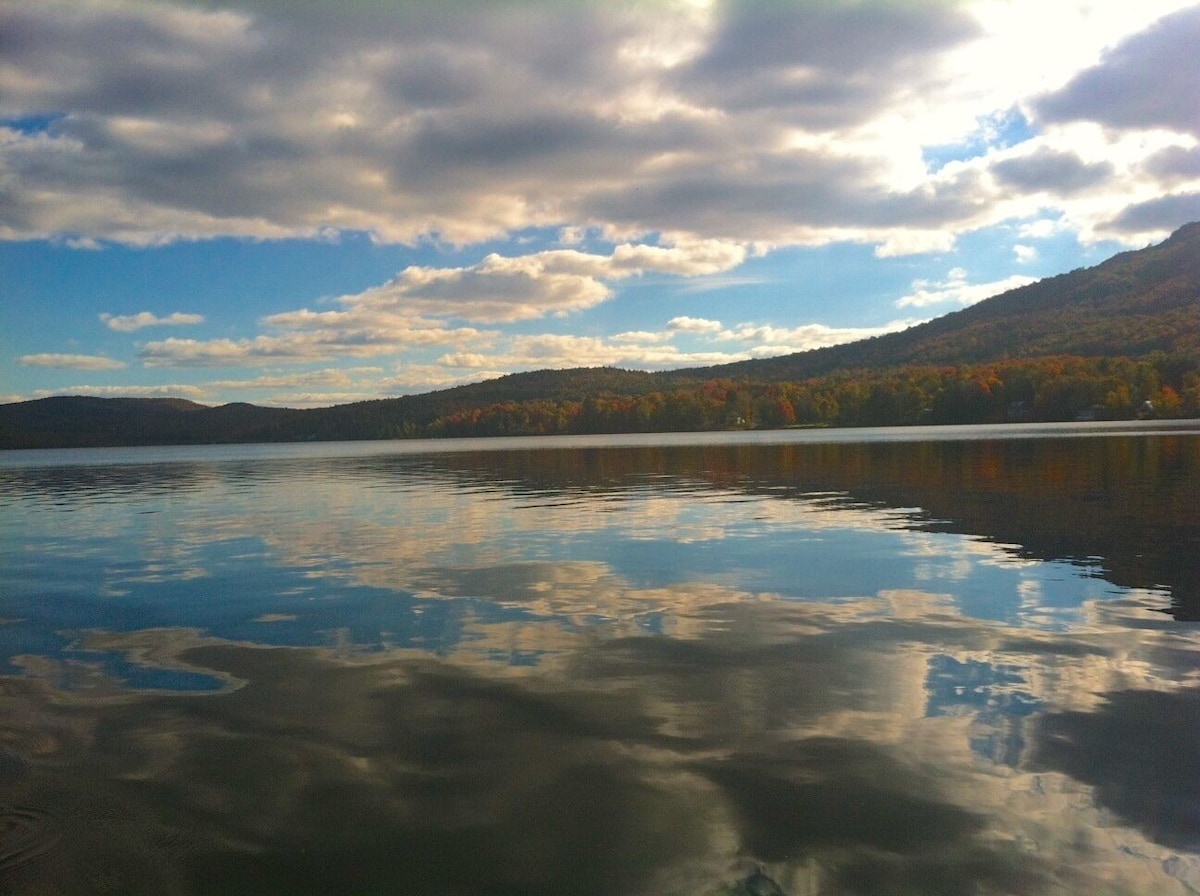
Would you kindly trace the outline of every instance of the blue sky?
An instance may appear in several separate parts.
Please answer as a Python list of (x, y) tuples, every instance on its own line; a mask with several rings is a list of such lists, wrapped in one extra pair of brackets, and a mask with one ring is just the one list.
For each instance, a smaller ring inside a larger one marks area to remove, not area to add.
[(662, 370), (807, 350), (906, 327), (1028, 282), (1160, 240), (1200, 211), (1200, 5), (1177, 1), (1050, 3), (1021, 0), (904, 3), (899, 0), (647, 0), (643, 2), (353, 3), (193, 0), (0, 0), (0, 402), (63, 394), (178, 396), (208, 403), (240, 401), (301, 407), (420, 392), (526, 369), (603, 365)]

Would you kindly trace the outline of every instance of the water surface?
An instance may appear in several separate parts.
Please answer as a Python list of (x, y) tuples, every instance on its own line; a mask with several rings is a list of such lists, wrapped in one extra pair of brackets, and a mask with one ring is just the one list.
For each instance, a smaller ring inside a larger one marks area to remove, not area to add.
[(1200, 435), (1194, 425), (786, 433), (433, 443), (376, 443), (36, 452), (0, 454), (0, 892), (22, 893), (875, 894), (1196, 893), (1200, 888)]

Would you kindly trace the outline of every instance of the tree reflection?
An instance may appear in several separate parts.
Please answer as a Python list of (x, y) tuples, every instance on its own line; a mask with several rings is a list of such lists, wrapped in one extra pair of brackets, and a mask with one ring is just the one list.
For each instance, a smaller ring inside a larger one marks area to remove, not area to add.
[[(471, 452), (428, 456), (421, 468), (471, 484), (491, 483), (519, 494), (594, 494), (617, 490), (653, 489), (661, 477), (674, 487), (735, 489), (786, 501), (833, 493), (872, 505), (913, 510), (907, 525), (928, 530), (973, 535), (1013, 547), (1019, 555), (1042, 560), (1068, 560), (1092, 566), (1112, 582), (1125, 587), (1169, 589), (1176, 619), (1200, 620), (1200, 472), (1200, 438), (1181, 436), (976, 440), (949, 442), (877, 442), (603, 449), (515, 452)], [(408, 462), (380, 458), (364, 462), (368, 476), (385, 469), (403, 470)]]

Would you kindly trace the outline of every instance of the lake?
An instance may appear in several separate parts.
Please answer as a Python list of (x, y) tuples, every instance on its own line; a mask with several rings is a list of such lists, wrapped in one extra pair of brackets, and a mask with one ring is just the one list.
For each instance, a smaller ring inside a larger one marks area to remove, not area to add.
[(1200, 422), (1088, 424), (581, 438), (0, 452), (0, 892), (15, 894), (575, 894), (725, 896), (844, 894), (1197, 894), (1200, 877)]

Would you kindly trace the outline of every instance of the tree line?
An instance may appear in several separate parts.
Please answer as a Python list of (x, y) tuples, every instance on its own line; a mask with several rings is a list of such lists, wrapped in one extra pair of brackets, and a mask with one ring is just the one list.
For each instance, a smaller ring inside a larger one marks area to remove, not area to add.
[(626, 375), (626, 371), (570, 371), (512, 375), (503, 382), (421, 395), (302, 410), (236, 404), (213, 407), (169, 400), (58, 397), (0, 406), (0, 448), (382, 439), (760, 429), (812, 426), (845, 427), (1190, 417), (1200, 417), (1200, 358), (1196, 353), (1157, 353), (1143, 358), (1059, 356), (965, 364), (912, 364), (882, 369), (859, 367), (806, 378), (696, 377), (683, 373)]
[(1118, 420), (1152, 416), (1166, 418), (1200, 416), (1200, 364), (1188, 357), (1160, 355), (1146, 359), (1055, 357), (948, 366), (906, 366), (885, 370), (850, 370), (799, 381), (777, 382), (719, 379), (634, 395), (605, 393), (574, 400), (544, 399), (502, 401), (450, 411), (404, 433), (409, 436), (440, 437), (721, 430), (805, 426), (865, 426), (986, 423), (1091, 419)]

